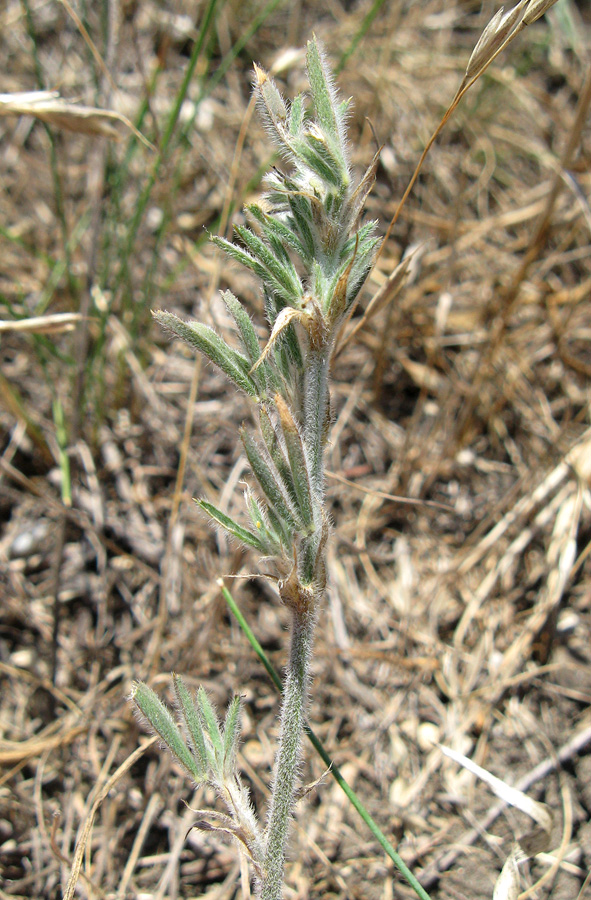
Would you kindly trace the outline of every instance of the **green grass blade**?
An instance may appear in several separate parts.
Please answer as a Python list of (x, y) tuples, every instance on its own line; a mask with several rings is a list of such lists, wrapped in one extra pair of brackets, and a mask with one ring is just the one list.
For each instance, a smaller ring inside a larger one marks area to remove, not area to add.
[(221, 61), (215, 73), (209, 81), (204, 96), (208, 96), (222, 79), (250, 40), (257, 32), (276, 8), (284, 3), (286, 0), (270, 0), (259, 13), (254, 16), (249, 27), (245, 29), (241, 35), (234, 43), (232, 47), (226, 54)]
[(70, 462), (68, 452), (68, 435), (63, 406), (59, 397), (55, 397), (52, 406), (56, 440), (59, 450), (59, 466), (61, 474), (61, 495), (63, 504), (69, 508), (72, 504), (72, 496)]
[[(65, 207), (63, 188), (58, 162), (56, 141), (52, 128), (45, 121), (43, 125), (49, 141), (49, 157), (52, 176), (57, 218), (60, 225), (64, 256), (64, 261), (69, 290), (73, 301), (78, 299), (78, 287), (73, 274)], [(37, 82), (40, 90), (45, 90), (47, 86), (45, 82), (38, 51), (37, 36), (29, 0), (22, 0), (22, 4), (25, 15), (26, 28), (32, 45), (32, 54)]]

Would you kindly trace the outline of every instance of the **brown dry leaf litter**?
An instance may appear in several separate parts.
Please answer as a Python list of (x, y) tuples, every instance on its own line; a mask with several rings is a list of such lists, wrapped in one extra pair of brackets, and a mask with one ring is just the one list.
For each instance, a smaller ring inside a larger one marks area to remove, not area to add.
[[(310, 719), (344, 774), (434, 898), (487, 898), (516, 837), (529, 829), (523, 813), (502, 810), (491, 792), (434, 746), (439, 741), (548, 805), (555, 819), (550, 849), (521, 870), (527, 885), (547, 876), (535, 897), (574, 900), (591, 868), (591, 621), (589, 377), (591, 373), (590, 129), (584, 117), (566, 170), (562, 167), (584, 89), (591, 35), (574, 2), (529, 29), (469, 92), (434, 147), (357, 311), (359, 318), (406, 252), (414, 251), (403, 292), (377, 307), (335, 362), (330, 494), (336, 526), (330, 557), (331, 596), (319, 624)], [(236, 435), (249, 408), (209, 366), (200, 368), (144, 318), (140, 334), (104, 266), (106, 234), (123, 236), (154, 155), (142, 149), (131, 160), (116, 233), (103, 220), (114, 215), (103, 164), (124, 154), (95, 137), (55, 134), (77, 299), (66, 277), (45, 130), (27, 118), (0, 121), (1, 318), (0, 463), (0, 864), (2, 897), (60, 897), (78, 860), (80, 896), (118, 898), (229, 897), (242, 893), (237, 855), (216, 836), (188, 829), (206, 800), (153, 745), (127, 770), (124, 763), (145, 739), (124, 700), (132, 677), (145, 678), (166, 696), (172, 669), (205, 686), (222, 706), (236, 687), (246, 695), (242, 765), (259, 809), (266, 801), (277, 723), (277, 697), (219, 596), (218, 575), (252, 573), (255, 562), (209, 531), (190, 499), (202, 495), (231, 510), (247, 472)], [(370, 8), (336, 3), (325, 13), (300, 3), (279, 8), (200, 107), (189, 144), (160, 173), (130, 263), (129, 282), (138, 305), (164, 214), (171, 224), (157, 248), (150, 303), (224, 327), (228, 324), (214, 289), (228, 286), (247, 300), (261, 324), (260, 299), (247, 278), (201, 243), (202, 229), (244, 202), (249, 177), (271, 156), (254, 118), (239, 138), (249, 103), (250, 59), (267, 67), (315, 30), (337, 61)], [(494, 7), (433, 2), (384, 5), (338, 80), (355, 101), (351, 124), (359, 172), (375, 153), (374, 131), (385, 146), (369, 211), (387, 225), (425, 143), (460, 83), (471, 52)], [(189, 5), (172, 10), (149, 1), (116, 9), (97, 96), (88, 46), (61, 2), (31, 3), (46, 85), (86, 105), (112, 109), (133, 120), (158, 60), (162, 67), (144, 129), (157, 145), (196, 35)], [(411, 896), (329, 776), (299, 803), (291, 848), (287, 896), (392, 899)], [(284, 616), (271, 585), (249, 577), (227, 582), (277, 668), (285, 661)], [(4, 94), (38, 89), (21, 3), (9, 0), (0, 13)], [(56, 392), (64, 407), (73, 477), (73, 507), (62, 506), (52, 399)], [(223, 55), (251, 23), (251, 11), (233, 4), (220, 11), (216, 36)], [(100, 344), (103, 363), (94, 367), (84, 415), (76, 415), (76, 361)], [(20, 322), (47, 315), (76, 326), (74, 332), (41, 336)], [(280, 75), (290, 95), (302, 86), (298, 61)], [(86, 29), (102, 53), (99, 13), (89, 7)], [(308, 750), (303, 781), (317, 780), (324, 768)], [(183, 116), (191, 116), (199, 85), (195, 80)], [(429, 506), (401, 504), (392, 495), (431, 501)], [(527, 253), (548, 208), (548, 228)], [(180, 190), (171, 190), (180, 160)]]

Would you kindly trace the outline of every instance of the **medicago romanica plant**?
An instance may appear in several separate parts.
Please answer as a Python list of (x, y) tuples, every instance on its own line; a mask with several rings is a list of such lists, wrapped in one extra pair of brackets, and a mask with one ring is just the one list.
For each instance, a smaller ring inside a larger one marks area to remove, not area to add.
[[(330, 529), (325, 503), (324, 457), (330, 423), (329, 368), (337, 337), (376, 258), (379, 242), (373, 221), (362, 222), (365, 201), (375, 181), (378, 153), (358, 184), (352, 178), (345, 124), (349, 102), (340, 100), (319, 45), (312, 39), (306, 52), (311, 97), (298, 96), (288, 105), (267, 73), (255, 66), (255, 89), (262, 118), (286, 165), (267, 174), (264, 201), (246, 208), (251, 226), (236, 226), (237, 243), (214, 237), (216, 244), (260, 278), (270, 335), (263, 349), (246, 309), (229, 290), (221, 294), (234, 323), (241, 350), (234, 349), (217, 333), (200, 322), (188, 322), (161, 310), (154, 315), (161, 324), (217, 365), (237, 388), (245, 392), (258, 409), (259, 435), (243, 429), (240, 434), (256, 485), (245, 494), (247, 524), (241, 524), (207, 501), (198, 501), (202, 511), (237, 540), (274, 565), (281, 599), (291, 613), (291, 645), (284, 684), (280, 734), (270, 806), (265, 827), (258, 821), (236, 767), (240, 704), (238, 696), (230, 703), (223, 726), (202, 687), (193, 698), (181, 678), (173, 676), (180, 725), (155, 693), (143, 683), (134, 684), (132, 697), (143, 715), (194, 781), (212, 786), (228, 812), (202, 812), (203, 822), (233, 836), (247, 852), (255, 871), (257, 896), (263, 900), (281, 900), (286, 842), (296, 790), (315, 622), (326, 587), (326, 545)], [(519, 0), (510, 11), (499, 10), (485, 28), (469, 59), (464, 80), (424, 151), (390, 227), (394, 223), (415, 180), (426, 153), (467, 90), (514, 37), (544, 14), (556, 0)], [(429, 898), (399, 858), (396, 863), (421, 898)], [(513, 874), (510, 891), (499, 888), (498, 898), (517, 896)]]
[(246, 208), (251, 226), (235, 226), (237, 242), (213, 238), (229, 255), (255, 273), (261, 280), (270, 335), (264, 349), (244, 305), (228, 290), (221, 295), (235, 323), (241, 350), (234, 349), (211, 328), (198, 322), (185, 322), (169, 312), (155, 312), (158, 321), (221, 369), (237, 388), (245, 392), (258, 407), (259, 436), (244, 428), (240, 434), (256, 485), (245, 494), (248, 525), (239, 523), (207, 501), (198, 501), (201, 508), (233, 537), (273, 563), (282, 601), (291, 613), (291, 647), (284, 686), (282, 716), (271, 803), (265, 828), (258, 822), (237, 771), (235, 759), (239, 730), (239, 699), (234, 697), (222, 726), (203, 688), (194, 700), (180, 677), (173, 678), (182, 731), (160, 699), (145, 684), (135, 684), (132, 699), (193, 780), (210, 784), (227, 806), (227, 815), (209, 813), (209, 822), (234, 836), (246, 850), (254, 866), (259, 896), (265, 900), (278, 900), (282, 895), (285, 847), (296, 788), (314, 628), (326, 585), (326, 545), (330, 529), (325, 503), (324, 455), (330, 423), (329, 367), (338, 334), (372, 266), (378, 245), (374, 221), (362, 223), (364, 204), (376, 176), (377, 154), (359, 184), (352, 180), (345, 123), (349, 101), (340, 100), (318, 43), (313, 39), (306, 50), (311, 97), (298, 96), (288, 105), (267, 73), (255, 67), (255, 88), (260, 113), (287, 166), (268, 173), (264, 202)]

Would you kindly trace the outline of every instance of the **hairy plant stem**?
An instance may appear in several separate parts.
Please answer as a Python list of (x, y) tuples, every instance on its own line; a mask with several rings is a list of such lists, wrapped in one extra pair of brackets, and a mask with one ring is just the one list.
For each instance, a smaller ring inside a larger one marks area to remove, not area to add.
[(305, 443), (309, 453), (313, 488), (317, 497), (322, 498), (324, 491), (324, 469), (323, 462), (327, 428), (329, 405), (329, 394), (328, 385), (330, 361), (330, 348), (325, 345), (317, 349), (310, 349), (306, 359), (305, 382), (305, 402), (306, 416), (304, 425), (305, 433)]
[(285, 849), (297, 780), (308, 690), (309, 672), (317, 605), (320, 598), (316, 597), (314, 604), (307, 609), (292, 609), (291, 642), (287, 673), (284, 688), (279, 745), (276, 761), (273, 791), (265, 839), (264, 871), (260, 889), (260, 900), (281, 900), (284, 880)]

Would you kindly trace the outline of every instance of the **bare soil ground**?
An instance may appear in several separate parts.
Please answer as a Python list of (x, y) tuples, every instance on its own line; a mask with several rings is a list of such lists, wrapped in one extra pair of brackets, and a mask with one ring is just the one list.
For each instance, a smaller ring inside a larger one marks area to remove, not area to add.
[[(468, 56), (495, 7), (489, 2), (395, 2), (372, 9), (368, 3), (283, 3), (249, 36), (263, 5), (221, 2), (125, 265), (122, 252), (156, 153), (131, 142), (123, 125), (121, 142), (44, 127), (30, 118), (0, 118), (0, 317), (6, 322), (63, 312), (83, 312), (71, 332), (0, 332), (0, 898), (61, 898), (82, 838), (86, 838), (77, 896), (97, 898), (230, 898), (248, 894), (234, 848), (215, 835), (189, 829), (204, 798), (153, 743), (126, 769), (125, 760), (148, 740), (126, 701), (132, 679), (141, 677), (168, 698), (171, 670), (204, 685), (222, 707), (236, 689), (245, 696), (241, 765), (260, 811), (268, 798), (279, 698), (220, 596), (219, 576), (242, 575), (226, 582), (277, 669), (285, 663), (285, 616), (271, 585), (255, 575), (256, 561), (212, 533), (190, 498), (203, 495), (233, 510), (248, 472), (236, 432), (251, 410), (215, 370), (198, 364), (151, 323), (148, 309), (159, 306), (226, 327), (217, 289), (230, 286), (264, 327), (257, 287), (203, 239), (237, 221), (271, 159), (270, 146), (249, 105), (252, 60), (271, 68), (288, 97), (304, 86), (302, 58), (285, 56), (315, 32), (336, 64), (350, 50), (338, 79), (343, 93), (356, 99), (350, 127), (359, 172), (383, 142), (382, 162), (368, 211), (386, 228), (423, 148), (460, 83)], [(468, 93), (434, 147), (365, 291), (355, 323), (405, 251), (416, 250), (405, 292), (371, 314), (334, 362), (329, 492), (334, 518), (328, 601), (319, 621), (309, 719), (343, 773), (434, 900), (487, 898), (515, 837), (532, 829), (524, 814), (499, 809), (493, 793), (434, 746), (439, 740), (548, 805), (555, 819), (550, 845), (522, 868), (522, 890), (544, 879), (528, 896), (558, 900), (591, 897), (591, 559), (590, 554), (591, 132), (588, 120), (577, 131), (577, 111), (589, 77), (590, 25), (584, 8), (563, 0), (553, 13), (527, 30)], [(72, 3), (105, 67), (98, 62), (64, 2), (7, 0), (0, 9), (1, 93), (57, 87), (65, 97), (120, 111), (134, 120), (147, 97), (142, 131), (159, 148), (205, 15), (205, 6), (186, 2)], [(329, 775), (296, 808), (286, 897), (385, 900), (413, 895)], [(319, 779), (325, 767), (308, 746), (303, 781)], [(68, 459), (72, 503), (62, 501)], [(95, 800), (94, 825), (82, 834)]]

